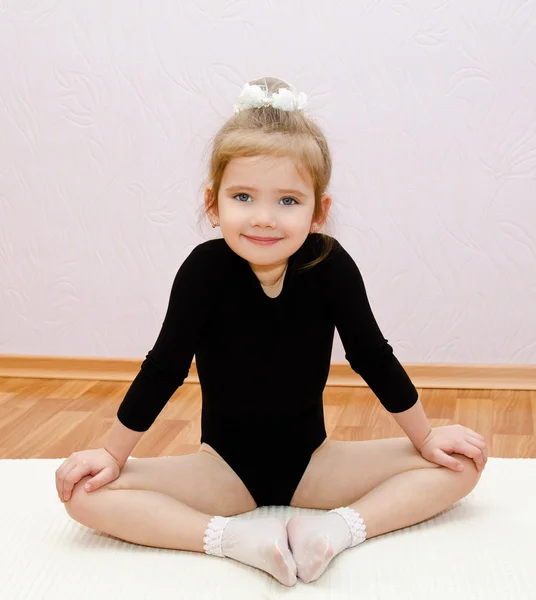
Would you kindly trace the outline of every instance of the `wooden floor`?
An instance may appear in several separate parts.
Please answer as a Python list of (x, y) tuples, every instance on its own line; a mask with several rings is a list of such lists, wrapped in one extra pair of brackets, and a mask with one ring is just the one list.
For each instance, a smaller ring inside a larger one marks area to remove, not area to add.
[[(103, 446), (120, 404), (130, 386), (130, 382), (117, 382), (0, 378), (0, 458), (63, 458), (75, 451)], [(418, 389), (423, 406), (433, 427), (461, 423), (486, 437), (489, 457), (522, 458), (536, 458), (536, 391)], [(369, 388), (327, 387), (324, 393), (324, 411), (328, 438), (338, 440), (365, 440), (406, 435)], [(177, 391), (133, 451), (135, 457), (190, 454), (199, 448), (201, 399), (199, 384), (184, 384)]]

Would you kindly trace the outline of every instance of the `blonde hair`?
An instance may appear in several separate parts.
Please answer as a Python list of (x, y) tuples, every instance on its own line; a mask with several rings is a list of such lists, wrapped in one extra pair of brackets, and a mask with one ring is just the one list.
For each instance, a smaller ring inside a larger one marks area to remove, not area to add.
[[(294, 160), (294, 164), (303, 178), (303, 168), (308, 172), (313, 182), (315, 202), (313, 219), (319, 219), (322, 215), (321, 199), (326, 192), (331, 178), (332, 161), (326, 138), (317, 124), (309, 117), (298, 111), (285, 111), (268, 106), (260, 108), (251, 108), (238, 112), (227, 121), (214, 136), (208, 167), (208, 175), (202, 187), (212, 186), (212, 194), (209, 203), (204, 202), (200, 212), (199, 220), (207, 217), (210, 209), (216, 204), (225, 168), (233, 158), (267, 155), (277, 157), (287, 156)], [(271, 93), (276, 93), (281, 87), (294, 91), (294, 87), (279, 78), (264, 77), (249, 82), (250, 85), (261, 85)], [(321, 253), (315, 260), (305, 265), (300, 269), (309, 269), (327, 258), (333, 247), (334, 241), (332, 236), (321, 234)]]

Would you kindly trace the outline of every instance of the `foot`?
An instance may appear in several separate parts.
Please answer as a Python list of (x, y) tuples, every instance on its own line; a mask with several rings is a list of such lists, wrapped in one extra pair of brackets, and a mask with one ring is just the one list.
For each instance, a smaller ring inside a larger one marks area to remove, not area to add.
[(290, 551), (285, 523), (279, 518), (270, 517), (257, 519), (235, 519), (229, 522), (224, 531), (222, 542), (222, 551), (225, 556), (269, 573), (284, 585), (293, 586), (297, 580), (296, 576), (297, 570), (296, 564)]
[(328, 513), (320, 516), (299, 516), (291, 518), (287, 524), (288, 540), (297, 568), (297, 577), (305, 583), (309, 583), (319, 578), (333, 558), (351, 545), (351, 533), (344, 519), (336, 513)]

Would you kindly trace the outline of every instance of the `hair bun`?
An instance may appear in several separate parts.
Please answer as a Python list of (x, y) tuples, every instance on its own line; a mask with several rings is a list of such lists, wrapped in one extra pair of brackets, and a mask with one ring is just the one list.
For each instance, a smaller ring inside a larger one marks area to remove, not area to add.
[(296, 94), (294, 86), (287, 83), (280, 79), (264, 77), (245, 84), (234, 107), (235, 113), (251, 108), (256, 108), (271, 107), (285, 111), (306, 111), (308, 104), (308, 100), (307, 95), (303, 92)]

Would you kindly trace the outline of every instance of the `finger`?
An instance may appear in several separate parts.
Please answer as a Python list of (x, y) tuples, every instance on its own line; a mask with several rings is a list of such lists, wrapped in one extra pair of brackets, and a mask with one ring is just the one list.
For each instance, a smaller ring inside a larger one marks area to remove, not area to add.
[(67, 459), (56, 471), (55, 477), (56, 481), (56, 488), (58, 493), (58, 497), (63, 501), (63, 492), (64, 478), (67, 473), (73, 468), (75, 464), (71, 459)]
[(474, 433), (468, 433), (466, 437), (466, 439), (469, 439), (474, 440), (474, 441), (484, 445), (485, 447), (486, 442), (485, 438)]
[(468, 441), (479, 449), (481, 453), (479, 460), (480, 470), (482, 471), (485, 467), (487, 460), (487, 452), (486, 445), (485, 441), (481, 441), (472, 437), (467, 440)]
[(487, 462), (488, 458), (488, 453), (485, 439), (481, 439), (483, 437), (473, 432), (469, 436), (471, 443), (473, 443), (481, 449), (483, 455), (483, 459), (484, 467)]
[(86, 482), (84, 488), (89, 492), (93, 491), (109, 483), (112, 479), (111, 475), (113, 470), (109, 467), (106, 467), (101, 471), (94, 477)]
[(437, 458), (433, 461), (440, 465), (448, 468), (454, 471), (458, 472), (463, 470), (463, 465), (460, 461), (448, 454), (443, 451), (441, 451), (436, 454)]
[(481, 448), (483, 459), (483, 467), (484, 469), (488, 459), (488, 453), (486, 443), (484, 440), (479, 446), (480, 450)]
[(77, 466), (77, 464), (78, 463), (74, 462), (70, 464), (69, 469), (64, 472), (61, 482), (61, 496), (62, 502), (66, 502), (68, 500), (66, 492), (67, 486), (66, 478), (68, 477), (72, 470), (73, 471)]
[(55, 473), (55, 483), (57, 491), (58, 497), (61, 499), (62, 480), (60, 477), (59, 468), (58, 468)]
[(483, 455), (481, 449), (472, 443), (467, 440), (461, 447), (456, 450), (457, 453), (462, 454), (474, 460), (476, 468), (480, 472), (483, 468)]
[(485, 437), (477, 432), (474, 431), (469, 428), (466, 427), (466, 433), (470, 435), (474, 436), (478, 439), (482, 441), (485, 441)]
[(80, 463), (75, 466), (67, 475), (64, 480), (64, 495), (65, 501), (69, 501), (71, 497), (74, 486), (85, 476), (91, 473), (91, 466), (84, 463)]

